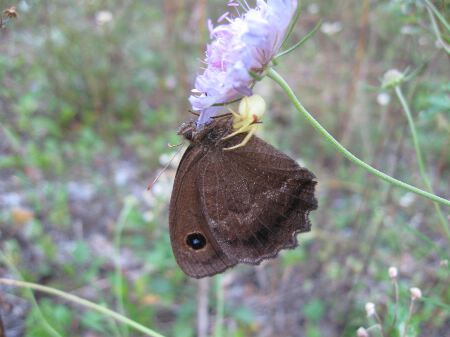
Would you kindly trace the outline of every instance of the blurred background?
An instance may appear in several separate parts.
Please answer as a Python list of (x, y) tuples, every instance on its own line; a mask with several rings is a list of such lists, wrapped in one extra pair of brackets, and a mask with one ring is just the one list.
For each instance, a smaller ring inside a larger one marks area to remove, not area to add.
[[(300, 246), (256, 267), (240, 265), (218, 277), (200, 282), (186, 277), (177, 266), (171, 251), (168, 230), (168, 204), (178, 159), (173, 160), (150, 191), (145, 190), (177, 150), (167, 146), (182, 142), (175, 132), (179, 124), (190, 117), (188, 99), (209, 35), (206, 24), (208, 17), (215, 21), (226, 9), (226, 0), (79, 0), (0, 0), (1, 11), (16, 5), (17, 18), (4, 20), (0, 35), (0, 276), (30, 281), (64, 290), (108, 307), (167, 336), (274, 336), (283, 337), (356, 336), (357, 327), (375, 325), (374, 317), (366, 318), (365, 303), (373, 302), (387, 332), (390, 324), (404, 326), (408, 318), (411, 287), (420, 287), (425, 298), (415, 305), (408, 336), (444, 337), (450, 332), (449, 246), (432, 203), (374, 178), (336, 153), (291, 106), (285, 94), (269, 78), (257, 83), (256, 91), (264, 96), (269, 106), (260, 136), (302, 163), (318, 176), (319, 209), (312, 213), (312, 232), (299, 236)], [(283, 75), (312, 114), (348, 149), (375, 167), (406, 182), (423, 187), (405, 114), (394, 92), (379, 90), (381, 77), (390, 68), (418, 70), (417, 75), (402, 87), (415, 119), (430, 181), (437, 195), (450, 197), (450, 59), (434, 32), (432, 21), (423, 0), (304, 0), (303, 13), (293, 35), (293, 42), (300, 39), (322, 19), (324, 24), (312, 39), (283, 59), (277, 70)], [(99, 314), (37, 292), (35, 304), (23, 291), (0, 286), (0, 311), (7, 337), (51, 337), (46, 321), (62, 336), (104, 336), (127, 337), (140, 335)], [(397, 323), (392, 322), (396, 306), (388, 267), (398, 267), (399, 302)], [(449, 22), (450, 2), (438, 0), (433, 4)], [(444, 26), (437, 22), (447, 44), (450, 40)], [(224, 316), (220, 316), (222, 295), (224, 299)], [(387, 336), (401, 336), (393, 330)]]

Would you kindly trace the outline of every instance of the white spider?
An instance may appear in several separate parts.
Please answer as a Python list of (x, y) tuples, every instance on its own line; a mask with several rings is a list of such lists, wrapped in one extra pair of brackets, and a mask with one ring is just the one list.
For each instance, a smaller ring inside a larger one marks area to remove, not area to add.
[(224, 150), (231, 150), (239, 148), (245, 146), (248, 142), (252, 136), (257, 130), (261, 123), (261, 119), (266, 109), (266, 104), (264, 100), (261, 96), (257, 95), (253, 95), (251, 96), (243, 98), (239, 106), (239, 113), (237, 113), (231, 109), (229, 109), (233, 116), (233, 128), (234, 132), (222, 138), (223, 139), (228, 139), (237, 135), (241, 133), (248, 133), (242, 141), (242, 142), (232, 147), (224, 148)]

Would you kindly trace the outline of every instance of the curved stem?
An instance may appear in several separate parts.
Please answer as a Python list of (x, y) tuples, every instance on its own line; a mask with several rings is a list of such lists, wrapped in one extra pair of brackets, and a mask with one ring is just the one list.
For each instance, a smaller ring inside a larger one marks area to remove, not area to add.
[(352, 162), (381, 179), (395, 186), (399, 187), (447, 206), (450, 206), (450, 200), (445, 199), (398, 180), (376, 169), (355, 156), (343, 146), (325, 129), (321, 125), (303, 106), (294, 93), (286, 81), (272, 68), (268, 70), (267, 75), (276, 82), (278, 83), (288, 96), (295, 107), (321, 135), (343, 155)]
[(17, 287), (29, 289), (42, 292), (65, 299), (66, 300), (83, 306), (87, 308), (98, 312), (106, 316), (113, 318), (122, 323), (127, 325), (144, 334), (151, 337), (164, 337), (164, 336), (132, 320), (109, 309), (105, 307), (96, 304), (74, 295), (52, 288), (33, 283), (26, 282), (15, 280), (10, 279), (0, 278), (0, 284)]
[[(425, 185), (425, 186), (429, 192), (433, 192), (431, 184), (426, 172), (425, 164), (422, 153), (420, 147), (416, 129), (415, 125), (408, 103), (407, 103), (400, 86), (396, 86), (395, 91), (398, 98), (406, 115), (411, 133), (416, 154), (416, 158), (418, 163), (420, 174)], [(450, 241), (450, 231), (446, 220), (444, 216), (438, 203), (434, 202), (434, 206), (437, 214), (439, 218), (443, 231)]]

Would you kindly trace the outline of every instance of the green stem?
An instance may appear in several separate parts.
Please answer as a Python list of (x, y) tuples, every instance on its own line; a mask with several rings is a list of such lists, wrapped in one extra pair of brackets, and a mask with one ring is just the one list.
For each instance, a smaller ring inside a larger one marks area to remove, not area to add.
[(288, 49), (281, 52), (273, 58), (272, 62), (277, 65), (278, 59), (288, 54), (293, 51), (299, 47), (307, 41), (315, 34), (322, 24), (322, 20), (320, 20), (312, 30), (305, 35), (302, 39), (292, 46), (288, 48)]
[(399, 187), (447, 206), (450, 206), (450, 200), (445, 199), (398, 180), (374, 168), (358, 158), (349, 151), (336, 140), (303, 106), (294, 93), (288, 84), (273, 68), (268, 70), (267, 75), (277, 83), (278, 83), (288, 96), (295, 107), (319, 133), (343, 155), (352, 162), (381, 179), (395, 186)]
[(216, 312), (215, 333), (215, 337), (222, 337), (223, 333), (224, 310), (224, 291), (222, 281), (222, 277), (223, 276), (219, 275), (216, 278), (216, 282), (217, 304)]
[(139, 331), (148, 336), (153, 337), (164, 337), (164, 336), (132, 320), (109, 309), (91, 302), (84, 299), (68, 293), (52, 288), (33, 283), (26, 282), (15, 280), (0, 278), (0, 284), (17, 287), (35, 290), (65, 299), (66, 300), (78, 304), (87, 308), (98, 312), (106, 316), (108, 316)]
[[(412, 137), (415, 150), (416, 154), (416, 158), (418, 163), (420, 174), (424, 183), (426, 187), (429, 192), (434, 193), (429, 179), (428, 178), (423, 157), (420, 147), (416, 129), (414, 121), (408, 104), (404, 96), (400, 86), (396, 86), (395, 91), (398, 98), (406, 115)], [(443, 231), (450, 241), (450, 232), (449, 227), (440, 207), (438, 203), (434, 202), (434, 206), (437, 214), (439, 218)]]
[(427, 6), (427, 10), (429, 15), (433, 30), (435, 34), (437, 39), (440, 43), (444, 49), (449, 55), (450, 53), (450, 48), (444, 40), (441, 35), (441, 33), (434, 17), (432, 10), (428, 7)]
[[(114, 286), (117, 303), (117, 311), (121, 314), (126, 314), (125, 310), (124, 299), (124, 288), (123, 283), (124, 283), (120, 261), (121, 240), (123, 232), (125, 226), (130, 213), (132, 211), (134, 204), (133, 199), (128, 198), (125, 200), (125, 204), (120, 214), (116, 225), (114, 239), (114, 244), (117, 255), (115, 258), (115, 279)], [(128, 328), (125, 324), (121, 330), (122, 336), (129, 336)]]
[[(55, 329), (48, 321), (41, 309), (32, 291), (26, 288), (26, 294), (29, 298), (37, 313), (44, 327), (51, 336), (56, 337), (62, 337), (62, 335), (57, 331)], [(16, 274), (16, 276), (22, 278), (22, 276), (20, 272), (10, 260), (6, 256), (3, 252), (0, 251), (0, 258), (3, 262), (12, 272)]]
[(432, 1), (427, 0), (423, 0), (429, 9), (433, 11), (433, 12), (443, 25), (447, 30), (450, 34), (450, 25), (442, 15), (431, 2)]

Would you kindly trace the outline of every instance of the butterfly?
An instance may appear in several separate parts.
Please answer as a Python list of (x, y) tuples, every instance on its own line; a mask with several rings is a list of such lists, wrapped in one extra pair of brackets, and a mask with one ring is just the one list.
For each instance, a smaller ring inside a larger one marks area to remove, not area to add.
[(275, 257), (281, 249), (294, 248), (297, 244), (296, 233), (310, 231), (309, 212), (316, 209), (318, 204), (314, 194), (316, 185), (315, 176), (307, 169), (299, 166), (297, 162), (256, 136), (251, 137), (244, 146), (237, 147), (246, 137), (245, 132), (227, 138), (233, 132), (233, 118), (225, 117), (216, 119), (199, 130), (195, 121), (184, 123), (177, 132), (190, 142), (181, 159), (176, 175), (170, 202), (169, 219), (170, 234), (172, 249), (178, 264), (187, 275), (198, 278), (215, 275), (239, 263), (258, 264), (265, 259)]

